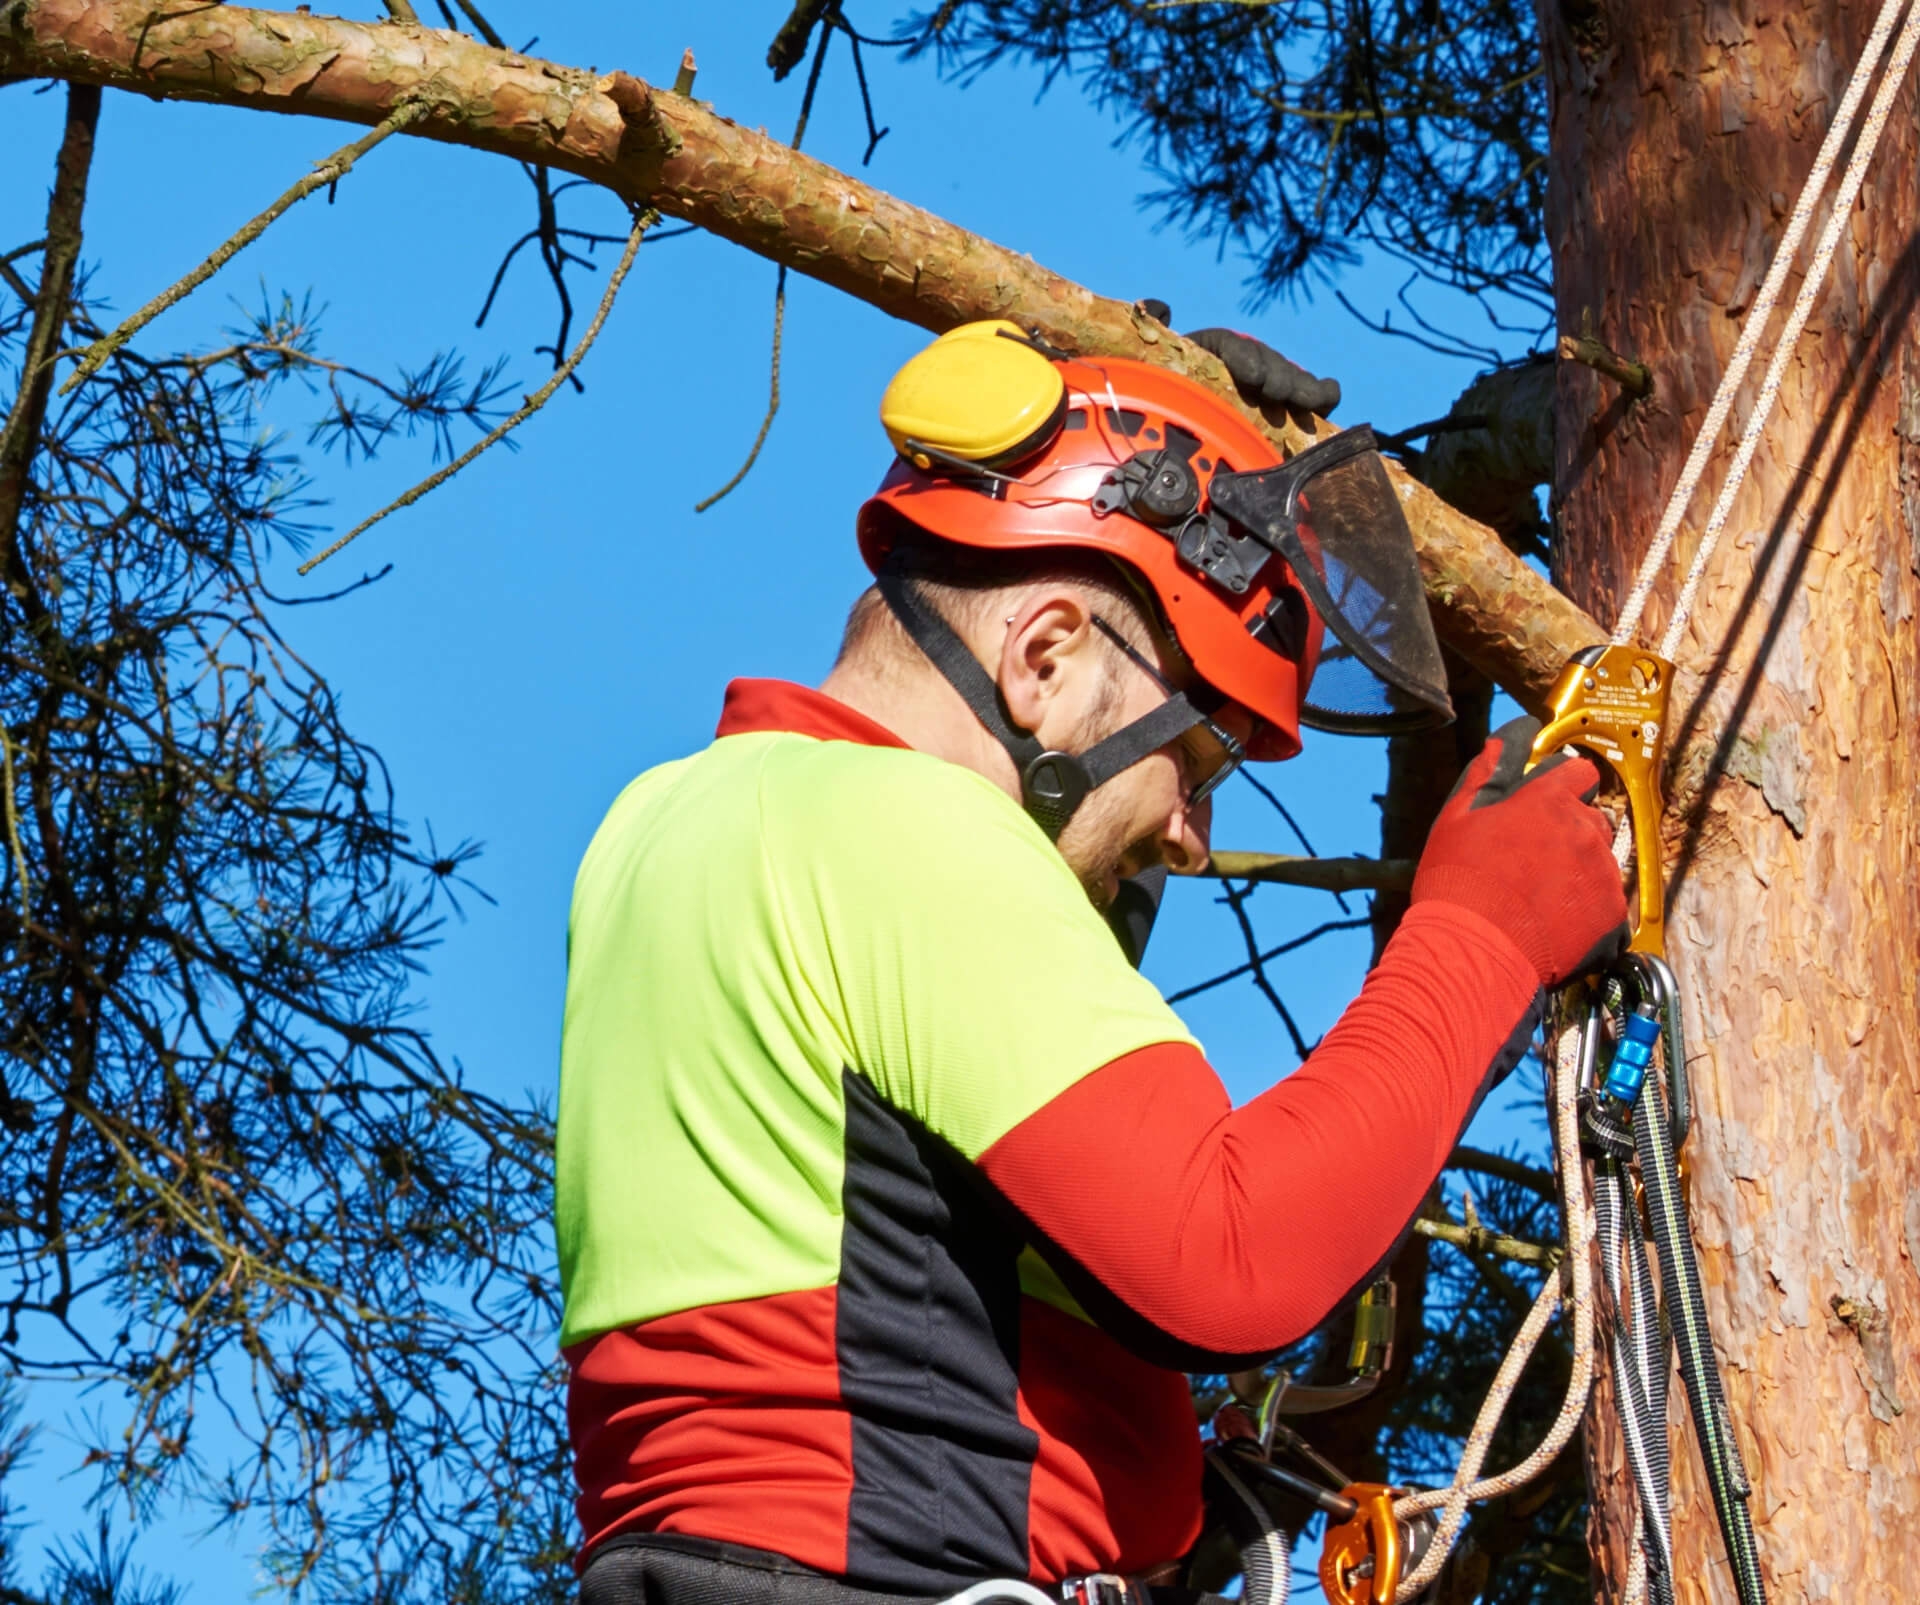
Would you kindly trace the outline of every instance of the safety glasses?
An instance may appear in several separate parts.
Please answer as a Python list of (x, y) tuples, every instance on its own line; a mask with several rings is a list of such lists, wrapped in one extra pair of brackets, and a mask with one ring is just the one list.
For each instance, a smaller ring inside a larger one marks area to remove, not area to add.
[[(1194, 729), (1206, 731), (1218, 744), (1224, 756), (1221, 762), (1207, 775), (1188, 785), (1187, 807), (1195, 808), (1212, 796), (1246, 759), (1245, 749), (1240, 741), (1211, 718), (1204, 715)], [(1172, 683), (1109, 622), (1097, 614), (1090, 616), (1094, 626), (1171, 699), (1182, 694)], [(1205, 692), (1197, 687), (1184, 694), (1189, 704)]]

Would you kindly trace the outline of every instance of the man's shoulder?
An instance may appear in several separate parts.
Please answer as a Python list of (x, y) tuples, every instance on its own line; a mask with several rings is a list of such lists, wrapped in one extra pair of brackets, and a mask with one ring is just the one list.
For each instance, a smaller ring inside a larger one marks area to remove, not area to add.
[(922, 884), (978, 881), (1005, 889), (1010, 882), (1030, 886), (1039, 898), (1058, 893), (1085, 902), (1079, 883), (1046, 836), (1012, 797), (984, 776), (968, 768), (920, 751), (793, 737), (767, 749), (758, 763), (759, 825), (769, 852), (813, 862), (866, 863), (876, 875), (909, 873)]

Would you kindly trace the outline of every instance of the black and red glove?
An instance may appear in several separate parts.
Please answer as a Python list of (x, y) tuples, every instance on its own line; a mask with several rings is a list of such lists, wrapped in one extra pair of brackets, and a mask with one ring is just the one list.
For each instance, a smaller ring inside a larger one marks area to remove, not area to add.
[(1522, 717), (1502, 726), (1462, 775), (1431, 829), (1412, 887), (1412, 901), (1442, 901), (1469, 909), (1508, 935), (1532, 963), (1544, 986), (1551, 987), (1611, 964), (1624, 949), (1628, 933), (1627, 906), (1620, 871), (1612, 853), (1613, 828), (1593, 804), (1600, 773), (1591, 761), (1562, 751), (1530, 771), (1524, 770), (1540, 721)]

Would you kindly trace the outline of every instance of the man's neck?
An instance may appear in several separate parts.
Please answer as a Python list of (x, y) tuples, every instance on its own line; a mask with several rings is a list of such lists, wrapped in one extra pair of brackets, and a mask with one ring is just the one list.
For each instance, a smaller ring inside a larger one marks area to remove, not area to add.
[(979, 772), (1017, 800), (1020, 792), (1011, 760), (958, 695), (937, 672), (889, 663), (881, 671), (856, 663), (836, 665), (818, 689), (885, 727), (914, 749)]

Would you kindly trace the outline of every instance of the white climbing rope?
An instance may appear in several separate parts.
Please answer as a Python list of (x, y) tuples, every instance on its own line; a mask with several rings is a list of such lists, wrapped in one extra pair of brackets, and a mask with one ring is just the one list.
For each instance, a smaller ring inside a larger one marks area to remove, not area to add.
[[(1920, 4), (1916, 4), (1903, 26), (1892, 57), (1835, 198), (1830, 215), (1774, 352), (1724, 485), (1704, 529), (1658, 651), (1671, 660), (1677, 653), (1708, 561), (1721, 534), (1776, 401), (1785, 371), (1825, 284), (1830, 265), (1850, 221), (1852, 211), (1883, 130), (1920, 41)], [(1650, 550), (1635, 590), (1651, 584), (1656, 563)], [(1757, 300), (1747, 326), (1762, 318), (1763, 311)], [(1894, 9), (1900, 0), (1887, 0), (1885, 9)]]
[(1566, 1199), (1567, 1256), (1562, 1268), (1570, 1285), (1573, 1325), (1573, 1354), (1569, 1387), (1556, 1421), (1528, 1458), (1507, 1471), (1483, 1480), (1476, 1480), (1508, 1400), (1535, 1346), (1560, 1302), (1561, 1276), (1550, 1274), (1490, 1387), (1468, 1439), (1453, 1483), (1447, 1488), (1408, 1495), (1394, 1502), (1394, 1516), (1401, 1521), (1427, 1510), (1442, 1508), (1445, 1512), (1419, 1566), (1402, 1581), (1395, 1599), (1408, 1601), (1438, 1575), (1459, 1534), (1468, 1504), (1512, 1491), (1538, 1475), (1558, 1455), (1578, 1426), (1591, 1383), (1594, 1354), (1590, 1247), (1595, 1226), (1582, 1178), (1577, 1102), (1579, 1071), (1574, 1033), (1559, 1036), (1552, 1080), (1555, 1150)]
[[(1799, 251), (1800, 245), (1837, 161), (1848, 140), (1858, 108), (1906, 0), (1885, 0), (1793, 210), (1765, 279), (1750, 308), (1738, 342), (1616, 622), (1611, 643), (1624, 645), (1635, 635), (1654, 582), (1661, 571)], [(1888, 105), (1911, 57), (1912, 16), (1901, 38), (1907, 57), (1897, 56), (1847, 170), (1846, 205), (1836, 205), (1826, 234), (1804, 280), (1799, 298), (1804, 302), (1822, 286), (1833, 247), (1885, 121)], [(1756, 422), (1763, 427), (1777, 393), (1777, 377), (1771, 390), (1764, 386), (1748, 424), (1749, 433), (1757, 440)], [(1789, 352), (1806, 317), (1801, 316), (1779, 348)], [(1728, 482), (1735, 491), (1746, 468), (1743, 460)]]
[[(1509, 1493), (1542, 1472), (1569, 1440), (1582, 1414), (1592, 1382), (1594, 1349), (1590, 1249), (1595, 1225), (1578, 1141), (1576, 1033), (1562, 1029), (1550, 1039), (1557, 1161), (1563, 1194), (1574, 1343), (1572, 1373), (1558, 1418), (1531, 1456), (1505, 1473), (1476, 1481), (1492, 1438), (1520, 1374), (1560, 1301), (1560, 1281), (1550, 1275), (1497, 1374), (1465, 1445), (1454, 1480), (1447, 1488), (1404, 1496), (1393, 1506), (1397, 1520), (1438, 1508), (1444, 1513), (1419, 1566), (1401, 1582), (1395, 1599), (1408, 1602), (1437, 1576), (1459, 1536), (1468, 1504)], [(1798, 199), (1769, 269), (1615, 625), (1611, 643), (1624, 646), (1632, 639), (1780, 296), (1834, 168), (1852, 133), (1854, 119), (1907, 0), (1885, 0)], [(1914, 0), (1842, 177), (1834, 202), (1742, 432), (1734, 457), (1690, 563), (1658, 652), (1672, 660), (1682, 641), (1706, 569), (1778, 398), (1781, 381), (1817, 302), (1894, 103), (1920, 42), (1920, 0)], [(1647, 1562), (1641, 1544), (1632, 1545), (1625, 1594), (1627, 1605), (1640, 1605), (1647, 1592)], [(1614, 855), (1624, 869), (1632, 836), (1624, 819), (1615, 837)]]

